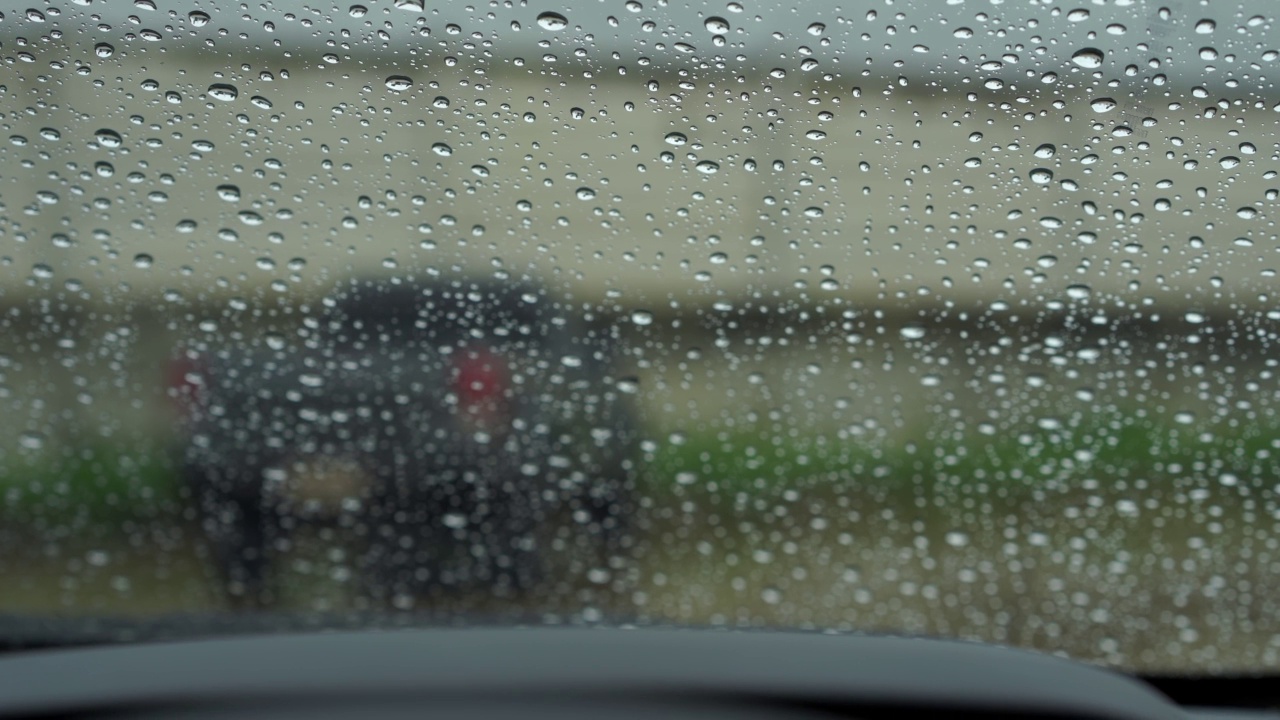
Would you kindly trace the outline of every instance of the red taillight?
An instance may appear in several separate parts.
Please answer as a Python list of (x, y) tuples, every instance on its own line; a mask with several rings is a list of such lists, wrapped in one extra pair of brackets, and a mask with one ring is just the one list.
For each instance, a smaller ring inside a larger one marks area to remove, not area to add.
[(487, 348), (479, 347), (466, 347), (455, 353), (453, 360), (453, 389), (457, 396), (460, 413), (466, 418), (476, 421), (482, 426), (490, 426), (501, 420), (506, 411), (510, 376), (508, 367), (504, 359)]
[(205, 369), (203, 363), (196, 357), (184, 354), (176, 358), (170, 363), (167, 374), (167, 391), (176, 411), (182, 420), (190, 420), (203, 398), (205, 391)]

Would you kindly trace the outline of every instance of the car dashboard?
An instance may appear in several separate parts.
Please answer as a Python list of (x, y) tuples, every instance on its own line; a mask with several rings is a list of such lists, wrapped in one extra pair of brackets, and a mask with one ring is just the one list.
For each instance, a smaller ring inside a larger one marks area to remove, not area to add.
[(881, 636), (667, 629), (512, 628), (375, 630), (266, 635), (30, 651), (0, 658), (0, 717), (221, 718), (388, 718), (432, 716), (555, 718), (725, 718), (888, 717), (908, 713), (938, 717), (1142, 718), (1280, 717), (1274, 710), (1182, 707), (1143, 682), (1117, 673), (1052, 656), (975, 643)]

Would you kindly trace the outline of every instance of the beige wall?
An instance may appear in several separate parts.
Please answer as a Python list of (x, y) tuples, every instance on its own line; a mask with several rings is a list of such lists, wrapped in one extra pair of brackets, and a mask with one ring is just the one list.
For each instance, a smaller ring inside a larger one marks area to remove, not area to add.
[[(138, 56), (118, 59), (118, 69), (86, 76), (26, 72), (8, 85), (32, 110), (8, 115), (5, 132), (30, 138), (27, 147), (9, 146), (0, 194), (8, 211), (3, 282), (7, 297), (48, 292), (47, 278), (23, 289), (37, 263), (53, 269), (52, 287), (74, 279), (97, 296), (157, 298), (168, 288), (194, 300), (254, 295), (276, 282), (304, 295), (346, 273), (495, 267), (553, 277), (584, 298), (598, 302), (612, 289), (619, 306), (663, 309), (670, 299), (744, 301), (754, 289), (885, 306), (911, 297), (926, 304), (985, 304), (995, 299), (1064, 298), (1067, 286), (1085, 283), (1097, 293), (1176, 307), (1252, 302), (1267, 285), (1276, 246), (1262, 170), (1276, 151), (1270, 111), (1233, 107), (1208, 120), (1198, 116), (1204, 102), (1183, 97), (1183, 110), (1167, 110), (1168, 100), (1142, 100), (1099, 115), (1084, 98), (1052, 94), (962, 97), (965, 86), (883, 89), (869, 81), (855, 97), (848, 79), (830, 82), (709, 74), (682, 91), (675, 76), (661, 76), (658, 92), (647, 91), (644, 71), (584, 78), (568, 67), (558, 78), (537, 63), (523, 70), (497, 61), (484, 76), (473, 67), (397, 69), (417, 80), (413, 90), (396, 95), (383, 86), (389, 71), (353, 63), (282, 71), (280, 59), (247, 57), (242, 70), (224, 58)], [(1149, 114), (1159, 121), (1141, 137), (1111, 138), (1115, 121)], [(238, 85), (241, 97), (231, 103), (209, 100), (205, 88), (217, 81)], [(120, 148), (92, 147), (94, 132), (105, 126), (124, 136)], [(223, 202), (214, 189), (225, 182), (240, 186), (241, 201)], [(1055, 172), (1048, 187), (1031, 182), (1027, 170), (1040, 165)], [(1043, 142), (1059, 146), (1055, 159), (1035, 160), (1031, 152)], [(667, 132), (684, 132), (690, 143), (679, 147), (663, 142)], [(53, 247), (53, 233), (71, 235), (74, 248)], [(237, 217), (242, 210), (259, 214), (263, 223), (249, 226)], [(704, 159), (720, 164), (716, 175), (694, 170)], [(115, 176), (98, 177), (95, 162), (111, 162)], [(1243, 165), (1224, 170), (1219, 157), (1241, 156)], [(40, 139), (45, 126), (61, 132), (60, 142)], [(217, 141), (212, 152), (192, 149), (201, 138)], [(1243, 205), (1260, 209), (1249, 221), (1235, 215)], [(438, 141), (454, 148), (446, 158), (430, 151)], [(39, 191), (57, 192), (57, 204), (41, 204)], [(198, 223), (189, 235), (174, 230), (185, 219)], [(252, 105), (254, 95), (271, 100), (269, 111)], [(140, 253), (155, 258), (148, 268), (134, 266)], [(594, 199), (577, 199), (578, 187), (593, 188)], [(1241, 142), (1254, 143), (1256, 155), (1240, 155)], [(1211, 276), (1223, 278), (1220, 292), (1208, 291)], [(448, 108), (431, 107), (437, 95), (451, 99)], [(823, 278), (838, 282), (838, 290), (819, 290)], [(170, 90), (182, 94), (180, 105), (163, 99)]]

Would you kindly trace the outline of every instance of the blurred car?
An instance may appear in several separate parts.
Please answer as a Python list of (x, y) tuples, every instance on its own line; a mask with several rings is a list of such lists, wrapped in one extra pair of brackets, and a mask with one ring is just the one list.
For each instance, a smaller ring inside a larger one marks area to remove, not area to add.
[(260, 605), (271, 602), (271, 554), (301, 522), (326, 522), (355, 531), (366, 555), (359, 564), (368, 592), (394, 598), (436, 584), (483, 583), (516, 589), (533, 584), (549, 560), (548, 526), (565, 523), (585, 527), (597, 550), (620, 540), (636, 441), (634, 413), (617, 382), (612, 342), (591, 329), (541, 287), (531, 283), (501, 284), (494, 280), (391, 281), (365, 278), (342, 282), (292, 339), (277, 333), (243, 347), (185, 348), (174, 363), (170, 391), (184, 408), (182, 471), (232, 598)]

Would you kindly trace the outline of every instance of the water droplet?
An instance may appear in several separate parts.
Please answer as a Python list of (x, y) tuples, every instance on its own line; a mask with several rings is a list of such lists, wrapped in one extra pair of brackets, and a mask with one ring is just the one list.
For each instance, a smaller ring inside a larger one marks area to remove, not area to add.
[(175, 227), (176, 231), (183, 234), (188, 234), (193, 232), (197, 229), (198, 224), (195, 220), (187, 219), (183, 219), (178, 222)]
[(19, 437), (19, 445), (24, 448), (30, 450), (39, 450), (43, 448), (45, 444), (45, 440), (44, 436), (36, 432), (24, 432)]
[(1056, 145), (1049, 143), (1045, 143), (1040, 145), (1034, 150), (1033, 154), (1036, 158), (1043, 159), (1048, 159), (1054, 157), (1056, 153)]
[(100, 161), (95, 163), (95, 173), (100, 177), (106, 178), (114, 176), (115, 171), (114, 167), (110, 162)]
[(253, 96), (250, 100), (251, 104), (261, 109), (267, 110), (272, 108), (273, 104), (267, 98), (260, 96)]
[(220, 199), (229, 202), (238, 202), (241, 198), (241, 192), (238, 186), (231, 184), (223, 184), (216, 187), (216, 193)]
[(194, 27), (203, 27), (209, 24), (211, 20), (210, 14), (197, 10), (188, 13), (188, 22)]
[(640, 326), (646, 326), (651, 325), (654, 321), (654, 316), (651, 312), (643, 310), (637, 310), (632, 312), (631, 319), (634, 324)]
[(1102, 66), (1104, 59), (1104, 55), (1101, 50), (1094, 48), (1085, 48), (1078, 51), (1072, 55), (1071, 61), (1078, 66), (1087, 69), (1096, 69)]
[(368, 14), (368, 8), (365, 6), (356, 4), (358, 5), (351, 5), (348, 10), (349, 17), (360, 18)]
[(273, 350), (282, 350), (286, 347), (287, 343), (286, 337), (282, 334), (277, 332), (269, 332), (264, 335), (264, 340), (267, 347)]
[(576, 195), (579, 200), (589, 201), (596, 198), (596, 192), (594, 189), (587, 187), (581, 187), (576, 190)]
[(395, 0), (394, 4), (397, 9), (401, 9), (413, 12), (423, 12), (425, 8), (425, 0)]
[(816, 130), (810, 130), (806, 132), (806, 138), (812, 140), (821, 140), (826, 138), (827, 134), (823, 131), (814, 129)]
[(1257, 208), (1250, 206), (1245, 206), (1237, 209), (1236, 214), (1239, 217), (1243, 219), (1252, 219), (1256, 217), (1258, 213)]
[(974, 31), (968, 27), (961, 27), (953, 31), (953, 37), (960, 39), (968, 39), (973, 37)]
[(413, 85), (413, 80), (407, 76), (399, 75), (390, 75), (385, 80), (385, 86), (394, 92), (402, 92), (410, 89)]
[(448, 144), (441, 142), (436, 142), (431, 147), (432, 151), (441, 156), (451, 156), (454, 150)]
[(900, 336), (904, 339), (911, 340), (918, 340), (924, 338), (926, 334), (926, 330), (922, 325), (916, 324), (907, 324), (902, 327), (899, 332)]
[(108, 58), (114, 55), (115, 49), (113, 45), (105, 42), (100, 42), (94, 45), (94, 53), (99, 58)]
[(1051, 170), (1044, 168), (1036, 168), (1030, 171), (1030, 178), (1035, 184), (1045, 185), (1051, 183), (1054, 176)]
[(1092, 291), (1090, 286), (1082, 284), (1073, 284), (1066, 287), (1066, 293), (1068, 297), (1074, 300), (1083, 300), (1088, 299)]
[(803, 212), (804, 216), (811, 218), (818, 218), (823, 216), (824, 212), (822, 208), (815, 206), (811, 206), (804, 209)]
[(1232, 169), (1238, 167), (1241, 163), (1240, 159), (1235, 156), (1224, 156), (1219, 161), (1220, 166), (1225, 169)]
[(704, 26), (707, 31), (713, 34), (722, 35), (730, 31), (730, 23), (724, 18), (717, 16), (710, 16), (704, 22)]
[(1092, 109), (1096, 112), (1102, 113), (1111, 111), (1117, 107), (1116, 101), (1111, 98), (1104, 97), (1092, 100), (1090, 104)]
[(548, 11), (542, 13), (537, 16), (537, 24), (545, 30), (556, 31), (562, 30), (568, 27), (568, 21), (565, 16), (555, 12)]
[(207, 91), (209, 96), (217, 100), (225, 102), (234, 101), (238, 96), (238, 89), (233, 85), (225, 83), (214, 83), (209, 86)]
[(150, 254), (142, 253), (136, 254), (133, 260), (135, 267), (142, 269), (149, 269), (154, 263), (154, 258)]
[(664, 136), (664, 141), (668, 144), (676, 146), (680, 146), (685, 145), (688, 141), (687, 136), (682, 133), (676, 132), (670, 132)]
[(1198, 34), (1212, 34), (1216, 28), (1216, 22), (1211, 19), (1200, 19), (1195, 26), (1195, 32)]
[(113, 130), (104, 128), (98, 130), (95, 134), (95, 138), (99, 145), (103, 147), (113, 149), (121, 147), (123, 143), (121, 135)]
[(248, 210), (243, 210), (238, 213), (240, 221), (245, 224), (251, 226), (259, 226), (263, 224), (264, 220), (262, 216), (256, 212)]
[(715, 162), (707, 160), (697, 162), (695, 169), (699, 172), (705, 174), (714, 174), (718, 172), (720, 168), (719, 164)]
[(1074, 9), (1068, 12), (1067, 19), (1072, 22), (1082, 22), (1090, 17), (1090, 12), (1088, 9), (1078, 8), (1079, 9)]
[(826, 31), (826, 24), (819, 22), (814, 22), (807, 27), (806, 29), (809, 34), (813, 36), (820, 36)]

